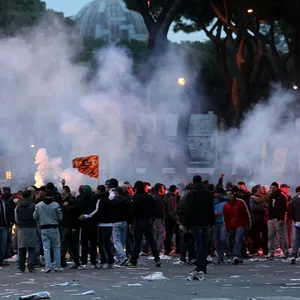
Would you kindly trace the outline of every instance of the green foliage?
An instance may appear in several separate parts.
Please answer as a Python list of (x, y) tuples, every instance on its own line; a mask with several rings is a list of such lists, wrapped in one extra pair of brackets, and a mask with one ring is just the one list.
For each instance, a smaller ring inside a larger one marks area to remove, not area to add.
[(8, 35), (12, 35), (16, 33), (20, 28), (27, 27), (31, 27), (37, 23), (40, 19), (42, 15), (46, 12), (46, 7), (45, 3), (39, 0), (0, 0), (0, 30), (4, 32), (4, 34)]

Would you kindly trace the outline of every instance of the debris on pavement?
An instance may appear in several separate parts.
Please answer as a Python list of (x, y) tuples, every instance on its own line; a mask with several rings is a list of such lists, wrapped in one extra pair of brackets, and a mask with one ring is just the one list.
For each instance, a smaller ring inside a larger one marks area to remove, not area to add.
[(42, 292), (34, 293), (29, 295), (21, 296), (19, 298), (20, 300), (24, 300), (41, 299), (51, 299), (50, 293), (46, 291), (44, 291)]
[(65, 282), (63, 283), (59, 283), (50, 285), (51, 287), (56, 286), (64, 287), (69, 286), (80, 286), (80, 285), (79, 283), (71, 282)]
[(163, 273), (161, 272), (154, 272), (147, 276), (141, 276), (142, 279), (145, 280), (151, 281), (156, 280), (169, 280), (168, 278), (164, 277)]
[(90, 295), (95, 294), (95, 291), (94, 290), (90, 290), (82, 293), (72, 294), (70, 295), (72, 296), (79, 296)]
[(139, 283), (135, 283), (133, 284), (128, 284), (128, 287), (140, 287), (143, 285)]

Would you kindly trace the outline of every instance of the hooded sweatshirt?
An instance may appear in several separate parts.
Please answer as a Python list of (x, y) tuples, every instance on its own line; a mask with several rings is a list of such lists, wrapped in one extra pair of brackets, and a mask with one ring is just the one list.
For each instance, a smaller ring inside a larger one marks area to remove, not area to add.
[(40, 202), (36, 205), (35, 210), (33, 215), (34, 219), (38, 222), (41, 227), (41, 229), (53, 228), (58, 227), (60, 221), (61, 222), (63, 218), (63, 216), (62, 211), (60, 205), (51, 198), (46, 197)]
[(20, 201), (15, 211), (15, 219), (18, 226), (18, 228), (33, 228), (37, 226), (35, 219), (33, 218), (33, 214), (35, 210), (35, 204), (34, 204), (32, 199), (28, 199), (24, 198), (25, 199), (20, 199)]

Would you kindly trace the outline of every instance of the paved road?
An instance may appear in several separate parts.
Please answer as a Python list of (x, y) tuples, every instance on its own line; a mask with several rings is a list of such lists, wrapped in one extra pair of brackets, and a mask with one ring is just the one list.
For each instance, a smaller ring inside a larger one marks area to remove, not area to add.
[[(247, 300), (251, 299), (264, 300), (300, 300), (300, 262), (294, 266), (283, 260), (269, 261), (246, 261), (244, 265), (235, 266), (231, 265), (214, 265), (210, 266), (207, 277), (204, 281), (187, 281), (186, 279), (191, 267), (174, 265), (174, 257), (170, 260), (163, 260), (163, 266), (159, 269), (154, 267), (153, 262), (143, 257), (138, 268), (131, 269), (124, 267), (111, 270), (94, 270), (90, 269), (82, 271), (65, 269), (63, 273), (57, 273), (43, 274), (40, 269), (37, 273), (18, 274), (15, 263), (8, 267), (0, 269), (0, 299), (17, 299), (19, 295), (24, 295), (34, 292), (46, 290), (50, 292), (52, 299), (59, 300), (70, 300), (76, 298), (73, 294), (81, 293), (90, 290), (95, 290), (94, 295), (78, 296), (78, 298), (89, 300), (95, 299), (115, 299), (119, 300), (150, 299), (156, 300), (165, 299), (179, 300), (183, 299), (194, 300)], [(160, 270), (168, 280), (151, 281), (143, 280), (140, 276), (145, 276)], [(81, 286), (72, 286), (62, 287), (53, 285), (64, 282), (78, 282)], [(127, 285), (140, 283), (143, 286), (129, 286)]]

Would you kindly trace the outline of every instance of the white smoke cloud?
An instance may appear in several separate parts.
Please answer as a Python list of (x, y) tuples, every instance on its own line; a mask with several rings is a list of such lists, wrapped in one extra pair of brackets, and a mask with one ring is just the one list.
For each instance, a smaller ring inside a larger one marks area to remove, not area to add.
[(299, 175), (300, 131), (298, 114), (300, 105), (296, 102), (300, 95), (294, 92), (285, 90), (277, 86), (275, 86), (272, 95), (268, 101), (257, 104), (247, 116), (238, 129), (234, 129), (223, 132), (218, 132), (214, 138), (217, 140), (218, 148), (222, 154), (219, 163), (220, 167), (234, 163), (233, 173), (236, 173), (237, 180), (247, 180), (249, 184), (269, 184), (274, 181), (278, 181), (281, 183), (287, 183), (295, 186), (299, 184)]
[[(115, 176), (121, 180), (138, 180), (140, 175), (135, 170), (142, 164), (147, 166), (147, 173), (143, 179), (159, 181), (161, 162), (169, 160), (171, 151), (167, 146), (163, 126), (166, 113), (176, 113), (185, 114), (190, 110), (189, 99), (182, 100), (182, 88), (177, 83), (177, 78), (191, 74), (185, 63), (184, 53), (168, 53), (162, 58), (162, 62), (148, 86), (141, 84), (132, 74), (132, 60), (123, 49), (111, 47), (101, 50), (98, 54), (100, 70), (91, 84), (84, 81), (89, 69), (73, 63), (74, 51), (80, 47), (79, 38), (75, 38), (54, 20), (50, 24), (45, 22), (25, 35), (0, 40), (0, 95), (2, 114), (0, 130), (0, 139), (6, 142), (2, 145), (7, 154), (27, 157), (28, 161), (32, 161), (31, 142), (38, 150), (35, 162), (38, 166), (35, 179), (38, 186), (50, 181), (57, 183), (66, 176), (67, 184), (74, 189), (80, 184), (91, 183), (95, 186), (95, 180), (77, 174), (75, 170), (70, 169), (72, 159), (79, 156), (100, 155), (100, 170), (110, 177)], [(141, 129), (145, 146), (155, 150), (156, 155), (152, 156), (140, 150), (140, 138), (137, 127)], [(186, 79), (191, 85), (192, 77)], [(154, 117), (148, 118), (150, 112)]]

